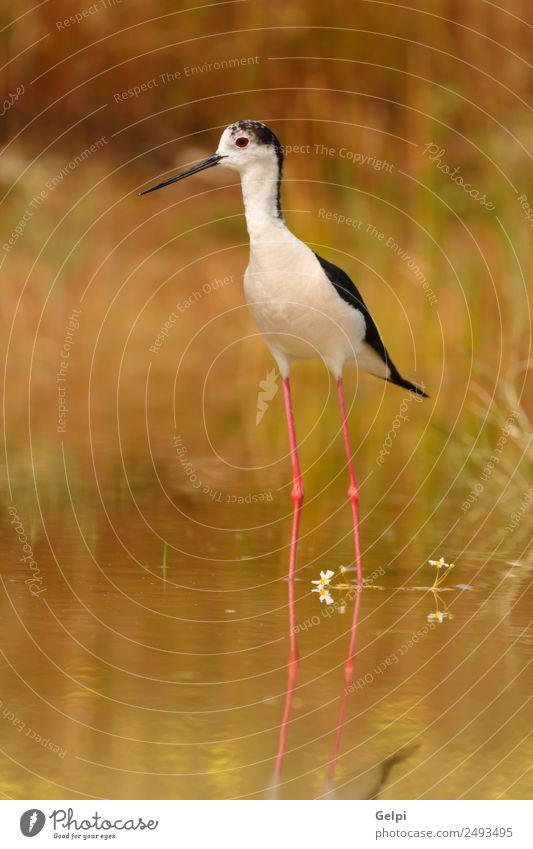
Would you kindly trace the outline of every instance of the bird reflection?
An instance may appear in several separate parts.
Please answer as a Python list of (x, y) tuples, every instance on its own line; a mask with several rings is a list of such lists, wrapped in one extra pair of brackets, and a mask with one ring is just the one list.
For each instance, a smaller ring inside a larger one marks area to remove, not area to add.
[[(278, 748), (274, 773), (275, 786), (279, 785), (284, 758), (286, 750), (289, 724), (291, 719), (294, 694), (298, 678), (300, 665), (297, 632), (295, 598), (295, 585), (294, 578), (289, 575), (288, 587), (289, 633), (289, 654), (287, 667), (288, 675), (287, 688), (282, 719), (280, 727)], [(299, 508), (296, 504), (293, 523), (293, 530), (291, 542), (291, 562), (295, 562), (296, 552), (298, 523), (299, 519)]]
[[(328, 765), (323, 798), (335, 798), (337, 791), (335, 784), (335, 776), (341, 748), (342, 739), (350, 697), (354, 691), (358, 631), (363, 587), (357, 583), (354, 589), (354, 605), (349, 637), (349, 643), (343, 671), (343, 687), (334, 738), (331, 757)], [(289, 579), (288, 587), (289, 637), (289, 652), (287, 666), (287, 687), (279, 733), (278, 746), (274, 770), (273, 795), (277, 797), (280, 784), (292, 714), (294, 696), (298, 680), (300, 664), (298, 644), (294, 580)], [(376, 799), (384, 788), (394, 767), (406, 760), (415, 752), (418, 746), (409, 744), (400, 748), (381, 762), (363, 771), (359, 769), (352, 778), (343, 781), (343, 798), (366, 799)], [(291, 558), (294, 562), (297, 537), (293, 533), (291, 547)]]
[(328, 770), (328, 774), (327, 778), (329, 783), (333, 783), (340, 747), (342, 734), (344, 727), (346, 714), (349, 698), (353, 689), (353, 684), (357, 646), (357, 632), (359, 620), (362, 586), (358, 583), (356, 587), (353, 617), (350, 632), (350, 638), (347, 657), (344, 666), (344, 685), (336, 728), (332, 754)]
[[(334, 782), (346, 717), (349, 699), (354, 689), (355, 668), (357, 649), (357, 634), (359, 622), (361, 599), (363, 587), (358, 584), (355, 589), (355, 597), (353, 617), (350, 632), (349, 648), (344, 666), (344, 684), (337, 722), (334, 741), (326, 779), (324, 798), (334, 798), (336, 794)], [(376, 799), (384, 787), (394, 766), (406, 760), (418, 747), (417, 745), (408, 745), (401, 748), (383, 761), (370, 768), (356, 774), (342, 785), (347, 787), (351, 785), (348, 797), (356, 799)], [(358, 783), (353, 784), (356, 778)]]
[(435, 604), (435, 610), (427, 614), (427, 618), (428, 622), (436, 623), (434, 622), (442, 623), (446, 620), (452, 620), (455, 616), (450, 612), (441, 592), (438, 588), (432, 586), (431, 590)]

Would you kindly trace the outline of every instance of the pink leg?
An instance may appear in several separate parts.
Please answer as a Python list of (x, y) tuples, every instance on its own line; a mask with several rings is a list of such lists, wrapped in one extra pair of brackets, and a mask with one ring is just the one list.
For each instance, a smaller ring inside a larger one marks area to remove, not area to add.
[[(286, 416), (289, 435), (293, 480), (291, 496), (294, 504), (293, 523), (292, 527), (289, 570), (289, 581), (293, 581), (295, 574), (297, 546), (299, 533), (300, 516), (304, 495), (303, 483), (302, 478), (298, 454), (291, 395), (289, 379), (285, 377), (282, 382)], [(291, 622), (291, 630), (295, 623)]]
[(344, 395), (342, 377), (337, 379), (337, 388), (340, 407), (345, 447), (349, 472), (349, 479), (350, 483), (348, 491), (348, 497), (350, 501), (352, 510), (356, 565), (358, 586), (362, 586), (362, 577), (361, 556), (359, 530), (359, 492), (352, 461), (352, 452), (347, 422), (347, 416)]
[(275, 783), (279, 784), (287, 743), (288, 732), (291, 716), (293, 699), (299, 672), (299, 658), (296, 619), (295, 596), (295, 586), (294, 581), (300, 517), (304, 494), (302, 478), (298, 454), (289, 379), (285, 378), (283, 382), (283, 390), (289, 437), (293, 478), (293, 483), (291, 495), (294, 505), (290, 552), (288, 591), (289, 621), (289, 633), (290, 643), (288, 663), (288, 674), (287, 689), (283, 714), (280, 729), (278, 749), (275, 765)]

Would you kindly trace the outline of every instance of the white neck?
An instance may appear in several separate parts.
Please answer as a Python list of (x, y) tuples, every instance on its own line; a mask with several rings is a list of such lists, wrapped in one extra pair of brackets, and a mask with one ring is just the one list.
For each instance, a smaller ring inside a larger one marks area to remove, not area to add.
[(251, 244), (266, 240), (271, 240), (273, 233), (281, 228), (285, 228), (284, 220), (278, 208), (278, 187), (279, 171), (277, 162), (270, 163), (258, 163), (250, 165), (241, 175), (241, 181), (247, 227)]

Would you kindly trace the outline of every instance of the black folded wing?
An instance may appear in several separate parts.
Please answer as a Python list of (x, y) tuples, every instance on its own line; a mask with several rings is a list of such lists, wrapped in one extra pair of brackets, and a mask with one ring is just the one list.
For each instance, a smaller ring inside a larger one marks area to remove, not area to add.
[(380, 336), (379, 332), (361, 295), (353, 282), (345, 272), (334, 264), (315, 254), (325, 274), (336, 290), (339, 296), (348, 304), (361, 312), (364, 318), (366, 326), (366, 333), (364, 342), (370, 346), (378, 355), (388, 368), (390, 373), (386, 380), (424, 397), (429, 397), (421, 388), (401, 376), (391, 359)]

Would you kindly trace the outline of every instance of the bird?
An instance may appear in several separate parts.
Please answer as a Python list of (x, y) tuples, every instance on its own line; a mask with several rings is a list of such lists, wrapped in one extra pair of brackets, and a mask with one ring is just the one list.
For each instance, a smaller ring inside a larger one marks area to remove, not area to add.
[(349, 364), (423, 397), (428, 397), (423, 387), (403, 378), (393, 362), (361, 294), (346, 272), (316, 253), (286, 226), (281, 207), (281, 187), (284, 162), (284, 149), (275, 133), (261, 121), (239, 120), (224, 129), (215, 153), (189, 168), (142, 191), (139, 195), (146, 195), (210, 168), (221, 166), (239, 172), (250, 248), (248, 265), (244, 275), (244, 294), (253, 318), (274, 358), (281, 376), (292, 467), (291, 497), (294, 505), (288, 580), (295, 577), (300, 518), (304, 495), (290, 384), (291, 365), (297, 360), (320, 359), (325, 363), (336, 383), (349, 478), (348, 499), (351, 505), (358, 586), (363, 584), (359, 527), (359, 490), (354, 468), (343, 385), (343, 369)]

